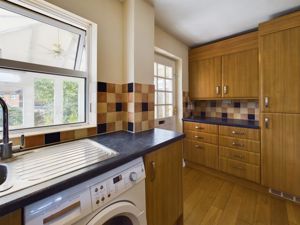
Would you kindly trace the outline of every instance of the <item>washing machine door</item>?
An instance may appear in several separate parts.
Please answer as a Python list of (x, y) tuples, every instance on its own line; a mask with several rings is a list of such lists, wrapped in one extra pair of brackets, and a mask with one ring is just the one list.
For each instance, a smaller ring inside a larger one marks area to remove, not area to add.
[(116, 202), (118, 203), (114, 203), (109, 206), (105, 208), (93, 217), (87, 224), (88, 225), (146, 225), (146, 218), (145, 213), (144, 211), (140, 211), (136, 206), (129, 202)]

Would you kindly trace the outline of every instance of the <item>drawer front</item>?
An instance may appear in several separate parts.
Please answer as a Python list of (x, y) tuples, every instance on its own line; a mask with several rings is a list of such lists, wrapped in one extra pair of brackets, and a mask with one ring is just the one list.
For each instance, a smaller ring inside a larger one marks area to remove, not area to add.
[(205, 124), (201, 123), (189, 122), (184, 122), (184, 132), (188, 131), (205, 132), (205, 133), (218, 134), (218, 125)]
[(216, 144), (217, 146), (218, 142), (218, 136), (214, 134), (211, 134), (202, 132), (186, 131), (185, 133), (187, 138), (198, 142), (203, 142), (205, 143)]
[(219, 136), (219, 145), (222, 146), (236, 149), (240, 150), (249, 151), (251, 152), (260, 153), (260, 142), (256, 141), (249, 140), (245, 139), (241, 139), (229, 137)]
[(211, 168), (217, 169), (218, 167), (218, 146), (214, 145), (196, 142), (191, 140), (185, 139), (184, 144), (184, 158), (185, 160), (200, 164)]
[(260, 131), (261, 130), (257, 129), (241, 128), (237, 127), (224, 126), (220, 126), (219, 129), (219, 134), (223, 136), (227, 136), (239, 138), (244, 139), (256, 140), (259, 141), (260, 139)]
[(251, 164), (258, 165), (259, 167), (260, 163), (260, 154), (251, 152), (243, 151), (235, 149), (224, 147), (220, 147), (219, 149), (219, 153), (220, 157), (222, 157), (239, 161)]
[(220, 158), (219, 163), (219, 167), (221, 171), (234, 175), (238, 177), (242, 178), (258, 183), (260, 183), (260, 167), (255, 165), (248, 164), (233, 160), (221, 157)]

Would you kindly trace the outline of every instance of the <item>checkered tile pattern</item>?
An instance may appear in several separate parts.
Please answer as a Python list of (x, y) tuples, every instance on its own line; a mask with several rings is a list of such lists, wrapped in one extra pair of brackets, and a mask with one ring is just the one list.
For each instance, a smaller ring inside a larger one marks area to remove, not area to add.
[(194, 109), (192, 110), (192, 114), (197, 116), (223, 118), (235, 119), (248, 120), (252, 120), (259, 121), (259, 105), (257, 100), (219, 100), (217, 101), (193, 101)]
[(119, 131), (123, 129), (123, 92), (121, 84), (114, 84), (110, 83), (98, 82), (97, 105), (97, 127), (98, 133), (105, 133)]
[(128, 84), (123, 84), (123, 101), (124, 105), (123, 118), (123, 129), (132, 132), (138, 132), (143, 131), (154, 128), (154, 85), (143, 84), (135, 83), (130, 83)]

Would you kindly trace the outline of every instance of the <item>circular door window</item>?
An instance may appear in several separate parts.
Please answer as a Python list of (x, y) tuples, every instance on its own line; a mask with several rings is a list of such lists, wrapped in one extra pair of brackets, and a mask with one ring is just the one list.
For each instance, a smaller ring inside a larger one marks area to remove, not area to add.
[(118, 216), (116, 217), (115, 217), (109, 220), (102, 225), (133, 225), (132, 221), (127, 217), (125, 216)]

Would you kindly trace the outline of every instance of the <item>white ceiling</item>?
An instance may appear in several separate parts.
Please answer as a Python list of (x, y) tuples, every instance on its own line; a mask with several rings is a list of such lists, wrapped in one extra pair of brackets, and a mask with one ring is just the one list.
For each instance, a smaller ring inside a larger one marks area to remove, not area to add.
[(206, 43), (245, 31), (257, 28), (259, 23), (266, 21), (284, 11), (293, 9), (300, 6), (300, 0), (148, 0), (154, 5), (155, 11), (156, 23), (161, 27), (178, 38), (189, 46), (193, 46)]

